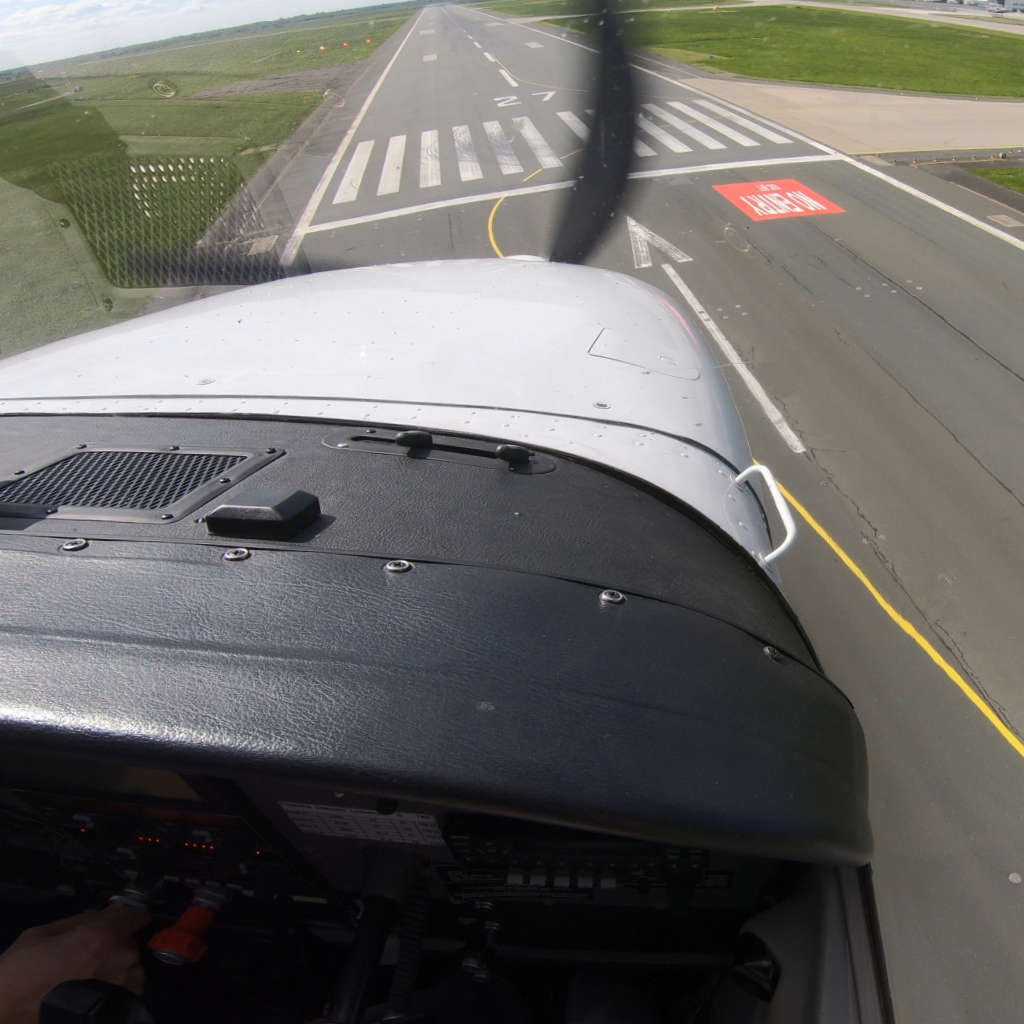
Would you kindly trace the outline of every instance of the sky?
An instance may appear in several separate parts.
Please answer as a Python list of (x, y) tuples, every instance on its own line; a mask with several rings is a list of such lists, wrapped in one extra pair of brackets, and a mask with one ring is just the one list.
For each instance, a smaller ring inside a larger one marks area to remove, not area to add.
[(0, 69), (41, 63), (92, 52), (258, 21), (372, 5), (383, 0), (214, 0), (0, 0)]

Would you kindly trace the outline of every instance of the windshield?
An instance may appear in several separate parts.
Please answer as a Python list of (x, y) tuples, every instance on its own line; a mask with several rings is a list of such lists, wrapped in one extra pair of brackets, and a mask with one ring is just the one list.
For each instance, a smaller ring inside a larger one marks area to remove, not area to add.
[[(452, 380), (490, 396), (478, 404), (502, 410), (501, 381), (529, 378), (522, 324), (562, 323), (569, 302), (580, 320), (564, 329), (592, 355), (659, 382), (658, 430), (702, 437), (711, 413), (688, 388), (698, 372), (643, 344), (643, 320), (607, 313), (579, 278), (522, 290), (489, 270), (463, 270), (461, 290), (447, 281), (445, 307), (381, 288), (379, 301), (325, 302), (347, 285), (323, 272), (419, 261), (582, 262), (657, 288), (664, 311), (701, 339), (723, 371), (756, 461), (771, 465), (801, 535), (777, 574), (828, 673), (858, 708), (869, 746), (878, 910), (897, 1016), (905, 1020), (1015, 1020), (1019, 1015), (1024, 827), (1016, 800), (1024, 778), (1024, 707), (1019, 668), (1024, 600), (1024, 2), (692, 0), (618, 0), (611, 11), (585, 0), (369, 5), (324, 12), (320, 4), (271, 0), (0, 0), (0, 357), (50, 353), (31, 390), (4, 390), (1, 413), (74, 412), (73, 401), (131, 398), (131, 411), (187, 414), (207, 394), (219, 414), (236, 415), (304, 363), (306, 402), (344, 397), (324, 348), (374, 333), (381, 396), (395, 379), (441, 393)], [(300, 290), (268, 329), (250, 287), (312, 275), (323, 287)], [(585, 399), (588, 427), (573, 441), (583, 453), (621, 413), (610, 395)], [(120, 349), (50, 344), (89, 331), (136, 325)], [(552, 413), (575, 392), (569, 375), (535, 382)], [(445, 316), (457, 334), (460, 370), (443, 363)], [(534, 443), (511, 416), (498, 424), (507, 440)], [(221, 383), (243, 362), (249, 370), (244, 395)], [(147, 324), (160, 322), (160, 344), (150, 348)]]

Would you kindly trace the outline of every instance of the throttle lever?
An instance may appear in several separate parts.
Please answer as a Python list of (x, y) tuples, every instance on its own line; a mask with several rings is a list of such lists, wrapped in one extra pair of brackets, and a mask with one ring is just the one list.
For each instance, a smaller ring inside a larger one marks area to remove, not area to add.
[(64, 982), (54, 987), (42, 1000), (39, 1018), (40, 1024), (155, 1024), (154, 1018), (141, 998), (119, 985), (96, 979), (84, 979)]

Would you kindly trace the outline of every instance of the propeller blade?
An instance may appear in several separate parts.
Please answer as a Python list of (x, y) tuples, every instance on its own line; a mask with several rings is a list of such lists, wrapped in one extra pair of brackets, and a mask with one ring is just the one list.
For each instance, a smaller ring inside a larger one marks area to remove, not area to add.
[(582, 263), (594, 248), (611, 222), (625, 195), (632, 161), (636, 118), (636, 93), (633, 75), (620, 25), (609, 9), (605, 8), (600, 14), (599, 34), (600, 46), (597, 94), (591, 104), (595, 112), (594, 123), (576, 167), (576, 182), (563, 209), (550, 258), (553, 262)]

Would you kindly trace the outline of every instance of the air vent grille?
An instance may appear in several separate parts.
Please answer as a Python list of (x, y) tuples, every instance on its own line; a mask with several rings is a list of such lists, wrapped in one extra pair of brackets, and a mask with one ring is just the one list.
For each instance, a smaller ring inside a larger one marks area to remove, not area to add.
[(0, 486), (0, 503), (148, 510), (164, 509), (244, 460), (244, 455), (163, 452), (99, 451), (76, 453), (20, 479)]
[(116, 448), (83, 444), (73, 451), (0, 477), (0, 516), (57, 516), (61, 518), (95, 518), (119, 521), (165, 521), (176, 518), (207, 501), (283, 453), (278, 447), (259, 451), (206, 451), (169, 446), (161, 449)]

